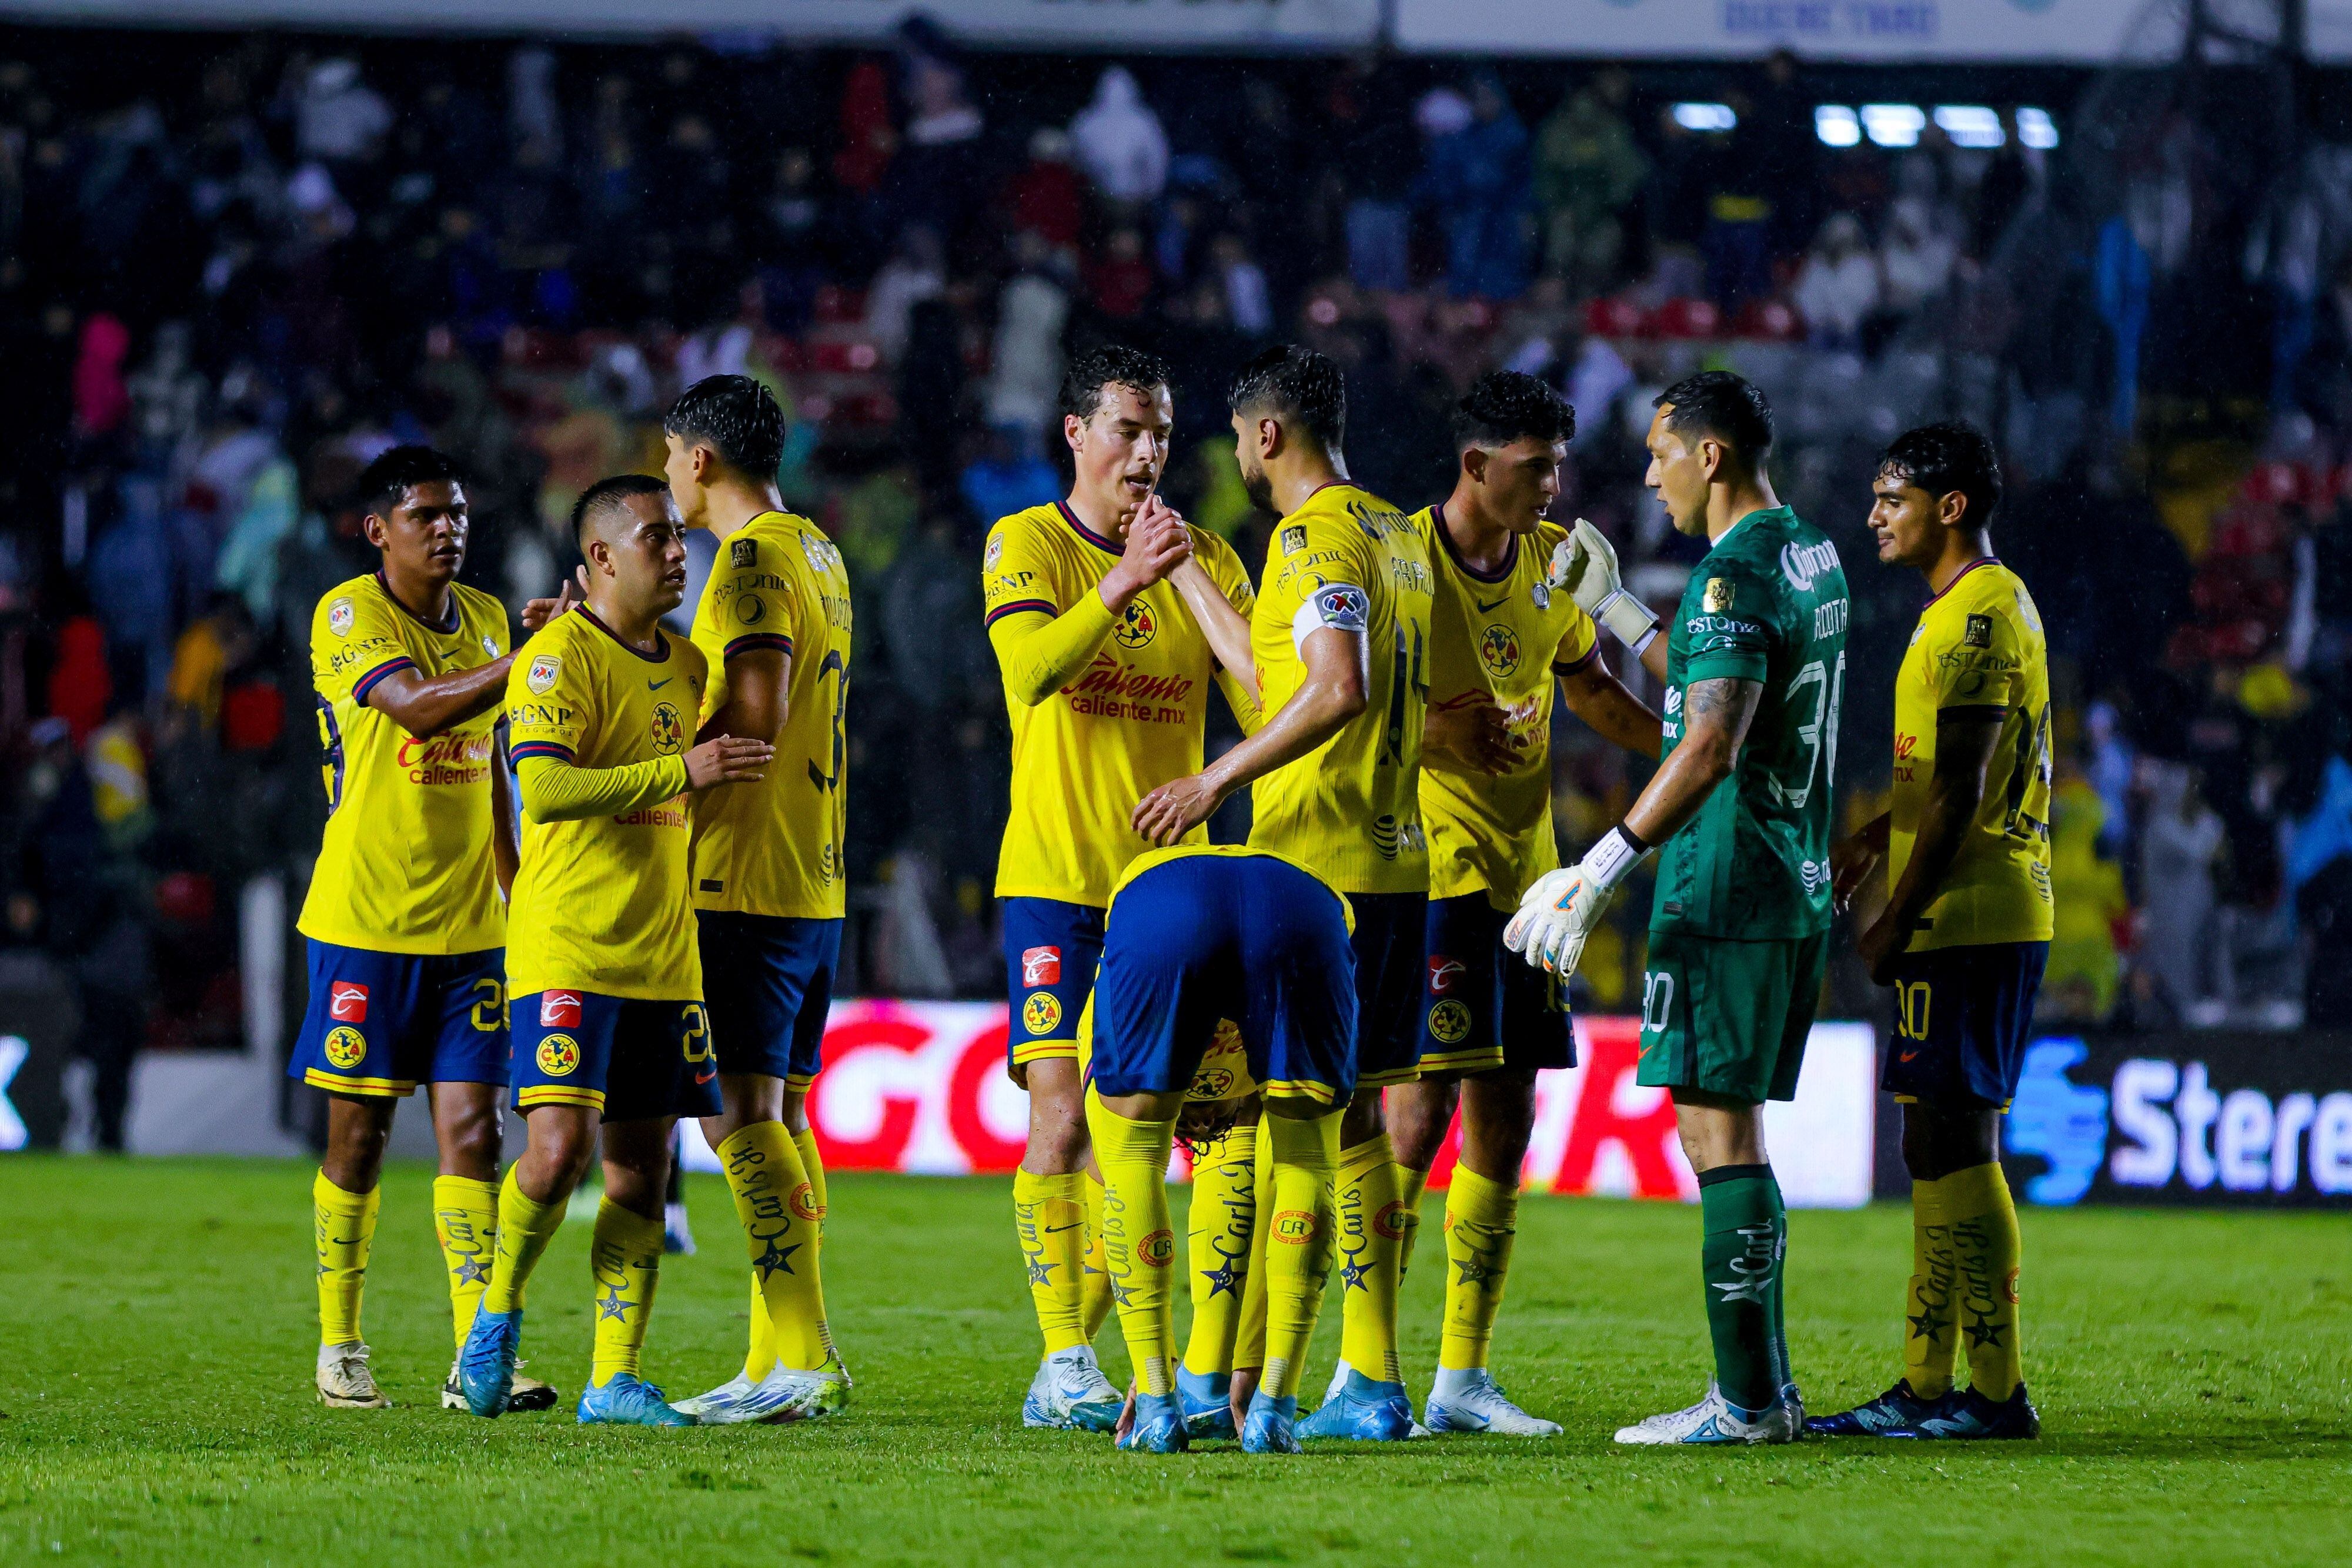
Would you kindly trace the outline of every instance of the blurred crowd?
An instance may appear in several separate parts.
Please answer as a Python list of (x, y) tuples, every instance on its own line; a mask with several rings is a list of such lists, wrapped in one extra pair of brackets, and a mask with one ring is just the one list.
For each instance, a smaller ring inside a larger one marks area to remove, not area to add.
[[(977, 545), (995, 517), (1062, 493), (1055, 386), (1072, 345), (1113, 337), (1159, 350), (1175, 368), (1179, 433), (1166, 493), (1259, 560), (1264, 538), (1223, 441), (1225, 377), (1257, 343), (1296, 337), (1339, 357), (1350, 377), (1349, 461), (1360, 480), (1410, 509), (1450, 486), (1444, 411), (1480, 370), (1505, 363), (1553, 380), (1580, 420), (1564, 505), (1620, 538), (1639, 588), (1669, 600), (1696, 552), (1643, 497), (1639, 435), (1654, 390), (1702, 362), (1743, 369), (1781, 410), (1780, 490), (1838, 539), (1860, 597), (1840, 767), (1857, 814), (1885, 784), (1889, 689), (1919, 591), (1869, 562), (1869, 459), (1906, 408), (1954, 380), (1937, 334), (2063, 182), (2068, 151), (2027, 148), (2008, 109), (2000, 146), (1826, 144), (1805, 70), (1787, 57), (1707, 73), (1342, 60), (1085, 59), (964, 55), (917, 26), (889, 52), (535, 45), (15, 33), (0, 39), (0, 735), (6, 765), (5, 940), (74, 976), (105, 1108), (132, 1050), (236, 1041), (238, 890), (268, 876), (299, 890), (323, 816), (305, 640), (321, 590), (369, 565), (348, 489), (362, 465), (396, 441), (430, 441), (467, 466), (477, 518), (467, 579), (517, 606), (571, 570), (570, 501), (600, 475), (658, 467), (658, 412), (681, 385), (722, 370), (765, 380), (794, 419), (781, 488), (840, 542), (857, 589), (852, 972), (867, 991), (988, 995), (1002, 986), (990, 890), (1007, 757), (1003, 699), (978, 613)], [(2309, 300), (2292, 371), (2240, 436), (2162, 441), (2105, 416), (2170, 310), (2161, 182), (2055, 317), (2015, 310), (1990, 415), (2014, 468), (1995, 538), (2049, 618), (2062, 753), (2053, 1015), (2091, 1022), (2294, 1023), (2352, 974), (2352, 768), (2344, 761), (2348, 553), (2333, 433), (2352, 404), (2352, 277)], [(1559, 802), (1571, 841), (1606, 826), (1643, 770), (1561, 727)], [(1587, 965), (1595, 1001), (1621, 1007), (1639, 973), (1640, 920), (1631, 915)], [(1835, 1005), (1872, 1007), (1866, 982), (1843, 972)]]

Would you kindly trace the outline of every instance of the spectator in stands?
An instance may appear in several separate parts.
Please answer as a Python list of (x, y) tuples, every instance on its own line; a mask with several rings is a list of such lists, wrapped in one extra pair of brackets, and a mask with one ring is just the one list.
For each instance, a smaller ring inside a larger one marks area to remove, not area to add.
[(909, 314), (916, 302), (938, 297), (946, 287), (946, 272), (940, 234), (926, 225), (915, 224), (901, 231), (894, 255), (873, 277), (866, 293), (865, 329), (887, 364), (897, 364), (906, 346)]
[(1108, 68), (1099, 78), (1092, 102), (1070, 123), (1069, 133), (1078, 165), (1105, 198), (1123, 208), (1137, 209), (1157, 200), (1167, 183), (1170, 158), (1169, 141), (1159, 119), (1142, 95), (1132, 75), (1121, 65)]
[(1050, 254), (1041, 237), (1024, 233), (1014, 237), (1014, 258), (1020, 269), (1005, 285), (998, 298), (997, 324), (991, 357), (992, 372), (983, 392), (989, 423), (1042, 428), (1055, 407), (1064, 365), (1062, 338), (1069, 309), (1063, 259)]
[(393, 114), (383, 99), (362, 81), (360, 64), (348, 57), (323, 60), (310, 67), (300, 87), (297, 107), (297, 147), (304, 157), (334, 163), (362, 162), (375, 156), (393, 124)]
[(1848, 350), (1858, 347), (1863, 326), (1879, 308), (1882, 298), (1878, 264), (1868, 249), (1859, 220), (1851, 214), (1836, 214), (1824, 223), (1798, 277), (1793, 299), (1806, 324), (1810, 340), (1819, 347)]
[(1433, 137), (1421, 188), (1424, 197), (1437, 209), (1447, 236), (1447, 289), (1456, 298), (1515, 299), (1525, 287), (1527, 240), (1532, 183), (1528, 134), (1497, 78), (1483, 73), (1470, 86), (1468, 123)]
[(1939, 225), (1935, 211), (1925, 199), (1903, 197), (1894, 204), (1881, 249), (1880, 265), (1885, 285), (1882, 304), (1886, 314), (1899, 321), (1940, 300), (1948, 287), (1957, 259), (1957, 247)]
[(1142, 313), (1150, 298), (1154, 283), (1154, 270), (1144, 254), (1142, 234), (1132, 225), (1123, 225), (1111, 232), (1101, 257), (1087, 267), (1087, 284), (1092, 305), (1098, 313), (1115, 321), (1130, 320)]
[(1421, 153), (1399, 92), (1384, 72), (1366, 61), (1349, 61), (1334, 83), (1327, 110), (1345, 204), (1343, 220), (1349, 276), (1360, 289), (1398, 292), (1410, 287), (1410, 241), (1412, 190)]
[(1629, 91), (1628, 78), (1622, 70), (1610, 70), (1564, 99), (1540, 127), (1534, 153), (1534, 192), (1542, 216), (1545, 267), (1582, 293), (1601, 292), (1615, 278), (1625, 244), (1625, 216), (1649, 179), (1650, 162), (1634, 141), (1622, 111)]
[(992, 528), (998, 519), (1028, 507), (1048, 504), (1056, 498), (1056, 473), (1040, 451), (1035, 429), (1012, 424), (992, 427), (982, 448), (961, 472), (958, 487), (973, 523), (982, 529)]
[(2181, 764), (2152, 761), (2145, 765), (2150, 802), (2141, 823), (2139, 880), (2143, 908), (2138, 950), (2141, 967), (2168, 1016), (2177, 1022), (2201, 1021), (2200, 1004), (2212, 995), (2209, 957), (2213, 940), (2217, 873), (2228, 844), (2223, 821), (2202, 800), (2195, 774)]
[(2054, 929), (2043, 983), (2042, 1010), (2055, 1019), (2085, 1023), (2104, 1022), (2114, 1010), (2119, 984), (2116, 925), (2131, 912), (2119, 869), (2098, 855), (2096, 846), (2104, 825), (2105, 809), (2097, 795), (2069, 764), (2063, 764), (2053, 798), (2052, 872)]
[(1274, 320), (1271, 298), (1265, 276), (1240, 235), (1229, 232), (1218, 236), (1211, 245), (1211, 262), (1223, 285), (1227, 316), (1236, 329), (1252, 338), (1262, 338), (1273, 331)]
[(1008, 185), (1006, 205), (1012, 229), (1035, 233), (1055, 248), (1076, 249), (1085, 218), (1086, 187), (1072, 163), (1069, 134), (1058, 127), (1045, 126), (1034, 131), (1029, 141), (1027, 163)]

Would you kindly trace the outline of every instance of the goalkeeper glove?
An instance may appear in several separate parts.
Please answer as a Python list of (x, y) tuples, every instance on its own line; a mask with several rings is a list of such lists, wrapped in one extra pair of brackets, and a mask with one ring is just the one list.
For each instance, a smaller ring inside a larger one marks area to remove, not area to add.
[(1580, 607), (1638, 655), (1656, 632), (1657, 617), (1637, 598), (1623, 589), (1616, 554), (1606, 538), (1590, 522), (1580, 517), (1569, 536), (1555, 549), (1549, 568), (1549, 586), (1568, 591)]
[(1650, 847), (1621, 824), (1597, 841), (1576, 866), (1549, 873), (1528, 889), (1503, 936), (1507, 948), (1523, 955), (1529, 965), (1564, 976), (1573, 974), (1588, 937), (1615, 897), (1620, 884), (1646, 853)]

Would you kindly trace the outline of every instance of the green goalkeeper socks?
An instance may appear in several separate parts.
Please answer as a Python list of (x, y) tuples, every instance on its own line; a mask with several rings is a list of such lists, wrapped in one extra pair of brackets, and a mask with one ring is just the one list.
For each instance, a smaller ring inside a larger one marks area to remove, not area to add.
[(1717, 1385), (1726, 1400), (1746, 1410), (1762, 1410), (1777, 1404), (1788, 1377), (1780, 1289), (1787, 1236), (1786, 1215), (1779, 1186), (1768, 1164), (1720, 1166), (1699, 1176), (1704, 1231), (1703, 1270), (1709, 1329), (1716, 1358)]

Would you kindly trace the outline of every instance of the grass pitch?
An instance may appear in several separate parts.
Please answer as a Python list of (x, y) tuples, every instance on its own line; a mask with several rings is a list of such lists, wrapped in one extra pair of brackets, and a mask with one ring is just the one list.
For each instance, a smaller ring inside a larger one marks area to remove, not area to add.
[[(1038, 1350), (1000, 1182), (835, 1176), (825, 1276), (832, 1319), (859, 1382), (849, 1414), (821, 1427), (665, 1431), (580, 1429), (564, 1410), (485, 1422), (436, 1407), (452, 1347), (423, 1166), (391, 1170), (365, 1312), (377, 1372), (396, 1409), (331, 1413), (310, 1392), (315, 1338), (307, 1166), (237, 1161), (130, 1162), (10, 1155), (0, 1173), (0, 1561), (320, 1564), (1093, 1562), (1780, 1563), (2345, 1562), (2352, 1553), (2352, 1233), (2342, 1217), (2032, 1211), (2025, 1215), (2028, 1370), (2047, 1433), (2038, 1445), (1807, 1444), (1757, 1451), (1616, 1449), (1616, 1425), (1695, 1398), (1708, 1368), (1695, 1261), (1697, 1214), (1675, 1205), (1529, 1199), (1495, 1359), (1514, 1397), (1568, 1426), (1553, 1441), (1463, 1437), (1255, 1459), (1225, 1445), (1172, 1459), (1116, 1453), (1106, 1437), (1023, 1431), (1017, 1406)], [(1796, 1367), (1817, 1411), (1876, 1392), (1893, 1378), (1908, 1216), (1885, 1208), (1792, 1216), (1789, 1297)], [(676, 1397), (723, 1380), (743, 1347), (745, 1266), (722, 1184), (698, 1176), (689, 1193), (703, 1253), (666, 1264), (647, 1368)], [(587, 1225), (570, 1224), (534, 1281), (526, 1350), (534, 1369), (575, 1396), (588, 1359)], [(1423, 1396), (1433, 1358), (1441, 1271), (1428, 1245), (1403, 1297), (1409, 1386)], [(1309, 1394), (1336, 1355), (1337, 1312), (1326, 1311)], [(1126, 1375), (1115, 1319), (1099, 1342), (1113, 1376)]]

